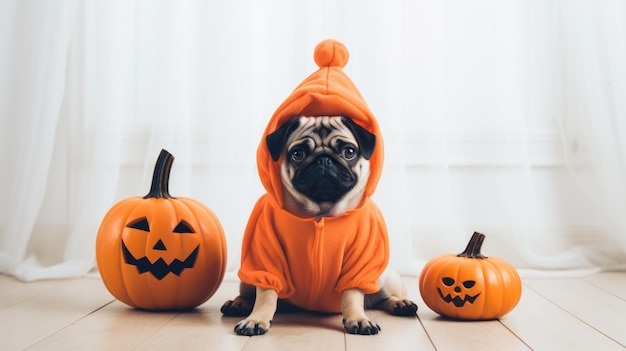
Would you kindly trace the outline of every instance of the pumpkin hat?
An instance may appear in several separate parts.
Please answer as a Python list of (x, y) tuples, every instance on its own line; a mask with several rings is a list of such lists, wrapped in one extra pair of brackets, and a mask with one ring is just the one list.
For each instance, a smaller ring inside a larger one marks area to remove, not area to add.
[(349, 60), (349, 52), (343, 44), (335, 40), (329, 39), (319, 43), (314, 51), (314, 60), (319, 69), (305, 79), (287, 98), (278, 108), (270, 119), (257, 152), (257, 162), (259, 174), (265, 188), (282, 207), (283, 186), (280, 177), (280, 163), (273, 161), (264, 138), (278, 129), (286, 122), (296, 116), (342, 116), (349, 117), (356, 123), (376, 136), (376, 144), (373, 155), (370, 159), (370, 175), (364, 194), (364, 200), (373, 194), (381, 174), (383, 161), (383, 146), (382, 137), (376, 120), (357, 88), (343, 70)]

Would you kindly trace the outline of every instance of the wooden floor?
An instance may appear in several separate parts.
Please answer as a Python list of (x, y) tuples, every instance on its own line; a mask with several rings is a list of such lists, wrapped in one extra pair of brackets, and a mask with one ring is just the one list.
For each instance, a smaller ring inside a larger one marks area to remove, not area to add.
[(98, 279), (61, 280), (21, 283), (10, 277), (0, 275), (0, 350), (181, 350), (455, 350), (508, 350), (586, 350), (601, 351), (626, 349), (626, 272), (607, 272), (581, 278), (551, 279), (525, 279), (522, 299), (515, 309), (500, 320), (483, 322), (460, 322), (441, 319), (424, 305), (417, 290), (416, 278), (404, 278), (409, 289), (409, 297), (419, 303), (418, 318), (392, 317), (377, 311), (369, 311), (370, 316), (382, 326), (381, 334), (374, 336), (354, 336), (343, 333), (340, 315), (294, 314), (280, 314), (275, 317), (272, 329), (265, 336), (253, 337), (236, 336), (232, 330), (238, 319), (223, 317), (218, 310), (224, 300), (236, 296), (237, 282), (226, 281), (212, 298), (193, 312), (179, 313), (151, 313), (133, 309), (112, 298)]

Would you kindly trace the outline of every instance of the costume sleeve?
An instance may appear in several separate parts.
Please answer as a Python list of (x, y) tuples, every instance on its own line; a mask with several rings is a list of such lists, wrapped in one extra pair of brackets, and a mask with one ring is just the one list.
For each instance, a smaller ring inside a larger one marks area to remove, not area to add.
[(277, 291), (279, 298), (286, 298), (293, 294), (294, 289), (286, 258), (275, 234), (273, 223), (273, 216), (274, 212), (266, 199), (265, 194), (257, 202), (250, 216), (243, 238), (241, 264), (238, 275), (242, 282), (258, 287)]
[(380, 290), (379, 280), (386, 268), (389, 260), (389, 246), (386, 226), (382, 215), (377, 206), (370, 200), (368, 211), (364, 211), (365, 218), (359, 218), (355, 226), (357, 226), (357, 232), (354, 236), (351, 244), (346, 246), (344, 256), (342, 274), (336, 286), (337, 291), (341, 292), (347, 289), (354, 288), (358, 288), (362, 290), (367, 294), (375, 293)]

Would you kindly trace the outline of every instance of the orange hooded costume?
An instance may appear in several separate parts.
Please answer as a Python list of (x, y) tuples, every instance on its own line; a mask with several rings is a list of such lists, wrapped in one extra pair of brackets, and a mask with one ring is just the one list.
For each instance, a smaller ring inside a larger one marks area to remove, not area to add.
[[(243, 282), (257, 287), (276, 290), (279, 297), (301, 308), (324, 312), (340, 312), (342, 291), (351, 288), (358, 288), (367, 294), (376, 293), (380, 288), (378, 281), (388, 264), (389, 250), (387, 231), (381, 212), (371, 199), (381, 174), (383, 161), (383, 143), (378, 124), (359, 92), (342, 69), (346, 65), (349, 55), (344, 45), (334, 40), (324, 40), (316, 47), (314, 57), (319, 69), (303, 81), (279, 107), (269, 121), (257, 152), (257, 161), (259, 176), (267, 192), (257, 202), (250, 216), (242, 244), (241, 266), (238, 275)], [(376, 136), (376, 145), (370, 160), (370, 173), (362, 200), (356, 208), (336, 217), (306, 218), (298, 217), (283, 209), (283, 187), (280, 174), (280, 160), (274, 162), (267, 147), (265, 137), (275, 131), (293, 117), (298, 115), (311, 116), (346, 116)]]

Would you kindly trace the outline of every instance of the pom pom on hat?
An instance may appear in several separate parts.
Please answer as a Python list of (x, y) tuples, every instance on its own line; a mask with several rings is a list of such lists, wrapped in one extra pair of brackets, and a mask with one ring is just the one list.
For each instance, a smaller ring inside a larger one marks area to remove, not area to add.
[(343, 70), (343, 67), (347, 65), (349, 57), (348, 49), (340, 42), (334, 39), (325, 39), (315, 46), (313, 58), (319, 69), (303, 80), (279, 107), (272, 117), (268, 127), (268, 134), (276, 130), (291, 118), (298, 115), (315, 116), (328, 116), (341, 115), (350, 118), (356, 123), (367, 129), (372, 127), (371, 133), (377, 128), (375, 119), (357, 88)]
[(342, 68), (347, 64), (349, 57), (349, 53), (347, 49), (343, 44), (338, 41), (332, 39), (328, 39), (319, 43), (316, 47), (314, 53), (314, 59), (317, 65), (321, 68), (334, 66), (338, 66)]

